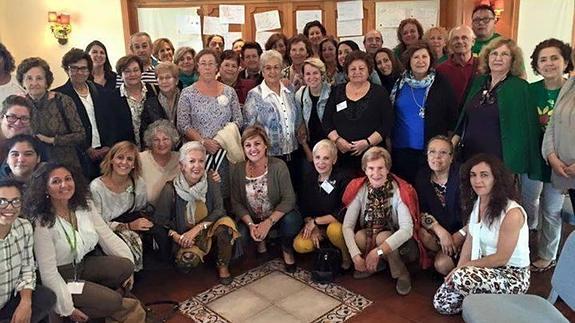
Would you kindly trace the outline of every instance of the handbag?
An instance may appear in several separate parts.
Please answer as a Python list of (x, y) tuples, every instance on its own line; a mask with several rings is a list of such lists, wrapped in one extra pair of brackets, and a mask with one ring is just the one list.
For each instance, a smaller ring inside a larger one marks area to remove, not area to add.
[(311, 279), (315, 282), (325, 284), (333, 282), (341, 267), (342, 259), (341, 251), (339, 249), (331, 247), (324, 247), (317, 249), (313, 269), (311, 273)]

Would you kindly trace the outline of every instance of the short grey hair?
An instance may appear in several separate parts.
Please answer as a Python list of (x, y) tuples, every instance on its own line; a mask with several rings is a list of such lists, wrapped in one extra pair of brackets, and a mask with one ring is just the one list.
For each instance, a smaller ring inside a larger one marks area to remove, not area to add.
[(456, 30), (460, 30), (460, 29), (464, 30), (470, 35), (472, 40), (475, 40), (476, 38), (476, 37), (471, 27), (470, 27), (466, 25), (461, 25), (454, 27), (449, 31), (447, 39), (447, 43), (448, 43), (452, 40), (453, 34)]
[(170, 138), (172, 142), (172, 146), (178, 143), (180, 137), (178, 132), (172, 122), (166, 119), (159, 119), (148, 126), (144, 133), (143, 139), (146, 147), (150, 148), (152, 147), (153, 139), (157, 132), (162, 132)]
[(283, 62), (283, 58), (281, 54), (277, 51), (272, 49), (270, 50), (264, 51), (260, 57), (260, 70), (263, 70), (264, 66), (271, 60), (276, 59), (282, 66)]
[(187, 154), (192, 151), (198, 151), (202, 152), (205, 157), (206, 155), (206, 150), (204, 146), (198, 141), (190, 141), (183, 144), (179, 151), (180, 154), (179, 159), (180, 162), (184, 162), (187, 158)]

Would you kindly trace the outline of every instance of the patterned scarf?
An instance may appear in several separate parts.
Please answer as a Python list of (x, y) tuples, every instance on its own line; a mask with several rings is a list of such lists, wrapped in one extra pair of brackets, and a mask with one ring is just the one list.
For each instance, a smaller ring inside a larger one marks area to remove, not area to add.
[(367, 205), (364, 214), (364, 228), (373, 229), (378, 231), (389, 230), (393, 230), (392, 209), (392, 199), (394, 191), (393, 188), (393, 179), (389, 174), (384, 185), (378, 188), (374, 188), (369, 183), (368, 188)]
[(207, 178), (206, 173), (194, 186), (190, 186), (185, 177), (183, 173), (179, 172), (178, 176), (174, 180), (173, 182), (176, 193), (178, 196), (187, 202), (186, 207), (186, 219), (192, 226), (196, 224), (195, 212), (196, 210), (196, 202), (200, 201), (204, 203), (206, 202), (207, 189), (208, 189)]
[(426, 77), (421, 80), (415, 79), (411, 71), (407, 71), (403, 72), (400, 78), (396, 82), (391, 91), (390, 100), (394, 106), (396, 98), (400, 91), (406, 83), (413, 88), (425, 88), (426, 90), (424, 97), (423, 104), (424, 107), (430, 89), (435, 79), (436, 73), (434, 69), (430, 68), (428, 73)]

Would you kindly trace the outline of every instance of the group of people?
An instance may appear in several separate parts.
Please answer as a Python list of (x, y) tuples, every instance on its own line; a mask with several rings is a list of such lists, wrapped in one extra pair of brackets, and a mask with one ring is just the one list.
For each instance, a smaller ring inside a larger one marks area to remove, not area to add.
[[(351, 269), (356, 279), (366, 278), (388, 266), (399, 296), (411, 293), (410, 262), (446, 275), (432, 302), (442, 314), (459, 314), (464, 296), (473, 293), (524, 293), (529, 286), (530, 271), (544, 271), (554, 266), (561, 233), (560, 213), (566, 190), (575, 201), (574, 80), (564, 76), (573, 69), (570, 46), (555, 38), (539, 42), (531, 56), (531, 68), (544, 79), (529, 85), (524, 79), (525, 67), (522, 52), (513, 41), (494, 33), (495, 12), (483, 4), (473, 10), (472, 27), (432, 28), (426, 32), (415, 18), (404, 19), (397, 30), (399, 44), (395, 49), (382, 48), (382, 34), (375, 29), (364, 34), (364, 53), (354, 41), (336, 41), (318, 21), (309, 22), (302, 33), (289, 39), (281, 33), (270, 36), (263, 51), (258, 43), (238, 39), (231, 50), (224, 50), (224, 37), (212, 34), (200, 52), (188, 47), (175, 48), (168, 38), (153, 40), (143, 31), (130, 36), (130, 54), (119, 59), (113, 72), (105, 45), (95, 40), (84, 49), (73, 48), (64, 55), (61, 66), (70, 78), (65, 84), (52, 90), (53, 74), (46, 61), (38, 57), (25, 58), (17, 67), (9, 51), (0, 43), (0, 126), (2, 138), (0, 177), (0, 240), (5, 246), (0, 269), (10, 273), (0, 295), (0, 319), (13, 316), (24, 321), (38, 322), (51, 311), (80, 323), (93, 318), (138, 322), (146, 315), (138, 301), (129, 295), (135, 273), (145, 268), (147, 257), (156, 257), (186, 272), (204, 262), (206, 255), (213, 252), (219, 280), (224, 285), (234, 281), (229, 261), (242, 256), (252, 241), (258, 254), (266, 254), (271, 236), (278, 238), (287, 273), (297, 271), (295, 253), (308, 253), (330, 245), (340, 250), (343, 270)], [(529, 230), (538, 230), (537, 257), (530, 263)], [(35, 286), (37, 265), (43, 286)]]

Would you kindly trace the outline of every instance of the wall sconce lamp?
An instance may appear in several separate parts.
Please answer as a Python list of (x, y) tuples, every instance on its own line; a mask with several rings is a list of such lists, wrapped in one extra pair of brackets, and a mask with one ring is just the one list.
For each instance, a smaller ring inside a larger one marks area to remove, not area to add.
[(68, 35), (71, 33), (70, 16), (71, 15), (63, 13), (59, 14), (54, 11), (48, 12), (48, 21), (50, 24), (51, 31), (55, 38), (57, 39), (59, 44), (64, 45), (68, 42)]
[(502, 14), (504, 10), (504, 1), (502, 0), (496, 0), (494, 1), (493, 2), (493, 7), (495, 12), (496, 20), (497, 21), (500, 19)]

